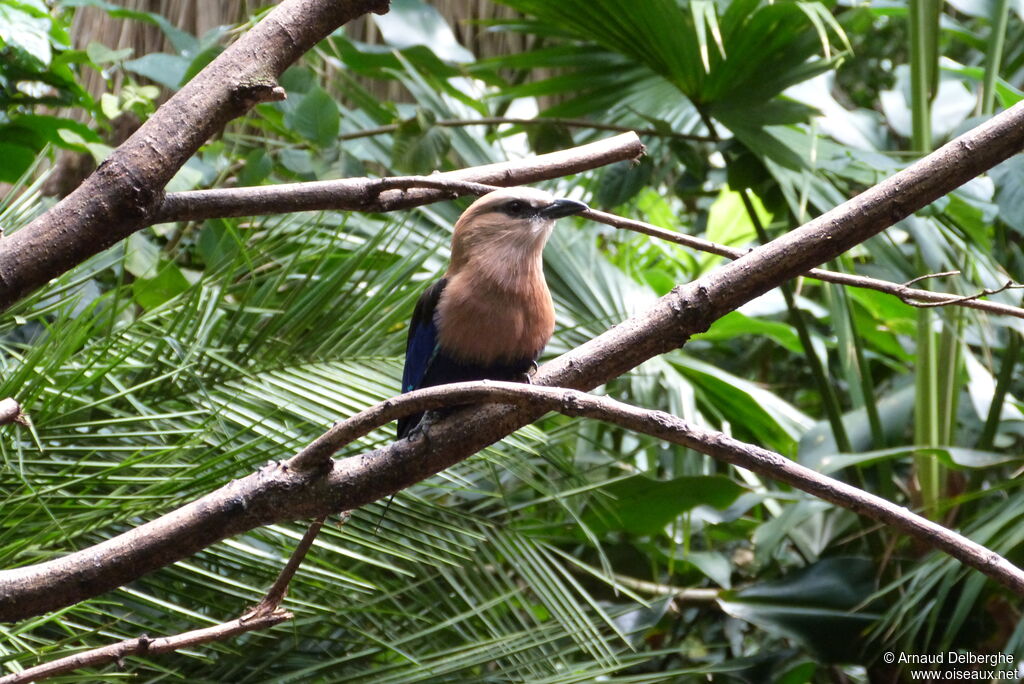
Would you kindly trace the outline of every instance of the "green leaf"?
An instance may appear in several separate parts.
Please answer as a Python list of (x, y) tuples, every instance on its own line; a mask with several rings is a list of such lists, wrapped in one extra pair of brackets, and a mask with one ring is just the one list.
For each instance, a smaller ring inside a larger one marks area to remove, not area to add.
[(224, 219), (207, 220), (200, 231), (197, 246), (200, 253), (208, 268), (217, 268), (231, 263), (242, 251), (244, 244), (235, 226), (231, 221)]
[(279, 156), (280, 163), (287, 169), (296, 175), (305, 177), (313, 175), (316, 169), (316, 165), (312, 154), (309, 150), (289, 148), (280, 151)]
[(420, 0), (392, 0), (389, 12), (381, 15), (371, 15), (373, 20), (378, 26), (385, 41), (390, 45), (400, 48), (405, 48), (417, 45), (427, 46), (441, 59), (457, 62), (472, 62), (474, 58), (473, 54), (458, 43), (453, 32), (441, 14), (433, 7)]
[(696, 340), (723, 341), (750, 335), (756, 335), (768, 337), (796, 355), (802, 353), (803, 348), (798, 336), (791, 326), (781, 322), (749, 317), (737, 311), (733, 311), (714, 322), (707, 332), (692, 337)]
[(311, 68), (304, 66), (294, 66), (287, 69), (281, 76), (279, 80), (280, 85), (292, 96), (297, 93), (305, 93), (316, 87), (316, 74)]
[(656, 480), (643, 475), (634, 475), (602, 487), (598, 490), (600, 498), (589, 506), (583, 517), (585, 524), (596, 532), (602, 533), (614, 530), (622, 530), (635, 535), (647, 536), (661, 533), (667, 525), (683, 513), (697, 506), (706, 505), (719, 509), (727, 508), (745, 489), (728, 478), (720, 476), (681, 477), (670, 480)]
[(12, 48), (23, 52), (43, 66), (47, 66), (51, 63), (52, 55), (49, 33), (51, 23), (48, 17), (37, 17), (28, 12), (7, 4), (0, 4), (0, 41)]
[(677, 282), (672, 272), (664, 269), (656, 268), (646, 268), (642, 274), (643, 280), (658, 296), (662, 296), (668, 293), (676, 286)]
[(795, 639), (803, 644), (824, 662), (860, 662), (866, 642), (864, 631), (879, 617), (878, 613), (867, 610), (862, 605), (872, 594), (875, 588), (875, 567), (871, 561), (861, 558), (829, 558), (780, 578), (722, 594), (718, 603), (727, 614), (754, 624), (776, 635)]
[(116, 118), (121, 113), (121, 109), (119, 99), (117, 96), (111, 93), (103, 93), (100, 98), (100, 110), (107, 119), (112, 120)]
[(285, 124), (292, 127), (306, 139), (320, 147), (327, 147), (337, 138), (340, 127), (340, 115), (337, 104), (334, 100), (326, 91), (319, 87), (314, 87), (302, 96), (301, 100), (295, 108), (289, 111), (285, 118)]
[(199, 157), (192, 157), (179, 169), (167, 184), (165, 188), (167, 192), (181, 192), (194, 189), (202, 183), (205, 177), (211, 170)]
[(649, 184), (653, 169), (653, 164), (646, 158), (638, 163), (625, 161), (614, 164), (605, 168), (601, 174), (596, 195), (599, 207), (613, 208), (624, 204), (633, 198), (645, 187)]
[(574, 143), (571, 133), (565, 125), (539, 119), (540, 123), (525, 127), (530, 146), (535, 154), (543, 154), (572, 147)]
[(128, 61), (123, 64), (124, 69), (138, 74), (163, 85), (171, 90), (177, 90), (182, 83), (185, 74), (189, 66), (189, 60), (181, 56), (164, 53), (151, 53), (134, 60)]
[(796, 441), (813, 425), (813, 421), (782, 397), (765, 389), (757, 384), (687, 355), (676, 362), (684, 375), (698, 388), (706, 400), (713, 403), (717, 412), (730, 422), (740, 439), (754, 439), (777, 451), (791, 454)]
[[(732, 247), (746, 246), (755, 240), (757, 236), (754, 225), (738, 192), (724, 187), (709, 209), (706, 237), (710, 241)], [(751, 200), (757, 216), (763, 225), (770, 223), (771, 217), (758, 198), (754, 195)], [(701, 256), (702, 269), (706, 269), (719, 262), (724, 258), (714, 255), (706, 254)]]
[(995, 199), (1000, 211), (1000, 219), (1015, 230), (1019, 235), (1024, 235), (1024, 157), (1016, 155), (992, 169), (989, 174), (996, 186)]
[(93, 41), (88, 44), (86, 49), (86, 53), (93, 64), (99, 65), (122, 61), (128, 57), (133, 53), (133, 48), (126, 48), (118, 50), (113, 50), (98, 42)]
[(249, 152), (244, 158), (245, 164), (239, 175), (239, 184), (242, 186), (253, 186), (258, 185), (268, 177), (273, 167), (273, 163), (265, 149), (258, 148)]
[(427, 174), (439, 168), (451, 145), (451, 138), (449, 130), (433, 125), (434, 116), (421, 111), (417, 116), (401, 123), (394, 134), (392, 157), (392, 165), (397, 169), (410, 174)]
[(85, 125), (71, 119), (54, 116), (30, 114), (16, 117), (11, 125), (0, 126), (0, 132), (6, 142), (40, 149), (47, 143), (55, 144), (64, 147), (79, 145), (89, 142), (100, 142), (100, 137)]
[(137, 303), (145, 309), (153, 309), (169, 301), (189, 289), (189, 283), (182, 273), (181, 269), (172, 263), (165, 262), (153, 278), (138, 278), (132, 284), (133, 295)]
[(160, 250), (150, 239), (140, 232), (130, 234), (126, 241), (126, 252), (124, 260), (124, 269), (137, 278), (152, 278), (156, 277), (160, 260)]
[[(4, 142), (0, 142), (0, 157), (3, 161), (0, 165), (0, 182), (15, 183), (20, 177), (35, 161), (37, 150), (21, 145)], [(0, 127), (0, 132), (3, 132), (5, 127)]]
[(718, 586), (727, 589), (731, 588), (731, 580), (734, 566), (725, 554), (713, 551), (692, 551), (688, 553), (676, 553), (676, 559), (691, 564)]

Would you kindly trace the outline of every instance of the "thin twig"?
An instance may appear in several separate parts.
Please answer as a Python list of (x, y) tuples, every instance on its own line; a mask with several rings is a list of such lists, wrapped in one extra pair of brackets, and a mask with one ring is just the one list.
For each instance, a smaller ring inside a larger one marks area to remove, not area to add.
[[(291, 581), (321, 530), (327, 516), (323, 516), (313, 521), (293, 552), (291, 557), (261, 601), (251, 612), (243, 616), (242, 619), (249, 619), (266, 615), (277, 611), (286, 594)], [(343, 520), (347, 520), (349, 514), (345, 513)]]
[(927, 274), (916, 277), (902, 284), (908, 287), (916, 283), (927, 279), (945, 277), (960, 275), (962, 271), (956, 270), (947, 271)]
[(268, 614), (251, 617), (243, 617), (224, 623), (167, 637), (152, 638), (143, 636), (54, 660), (11, 675), (0, 676), (0, 684), (19, 684), (38, 681), (84, 668), (99, 666), (114, 662), (120, 662), (126, 657), (134, 655), (156, 655), (217, 641), (222, 641), (249, 632), (270, 628), (293, 617), (288, 611), (279, 610)]
[[(22, 672), (0, 678), (0, 684), (14, 684), (38, 681), (87, 667), (95, 667), (112, 662), (120, 662), (128, 655), (155, 655), (216, 641), (223, 641), (246, 632), (268, 628), (294, 617), (291, 613), (280, 608), (290, 583), (323, 526), (325, 517), (320, 517), (311, 524), (293, 552), (289, 560), (258, 605), (235, 620), (208, 628), (187, 632), (170, 637), (152, 638), (145, 636), (78, 653), (27, 669)], [(347, 520), (350, 514), (344, 513), (342, 521)]]
[(669, 595), (676, 601), (691, 604), (714, 604), (723, 590), (714, 588), (697, 588), (673, 586), (634, 578), (619, 574), (613, 574), (614, 581), (629, 589), (646, 594), (661, 596)]
[(950, 296), (942, 301), (918, 302), (910, 301), (903, 297), (905, 302), (913, 306), (921, 308), (929, 308), (961, 304), (974, 301), (981, 297), (996, 294), (1008, 290), (1024, 288), (1024, 284), (1019, 284), (1009, 280), (999, 288), (993, 289), (986, 288), (974, 294), (959, 296)]

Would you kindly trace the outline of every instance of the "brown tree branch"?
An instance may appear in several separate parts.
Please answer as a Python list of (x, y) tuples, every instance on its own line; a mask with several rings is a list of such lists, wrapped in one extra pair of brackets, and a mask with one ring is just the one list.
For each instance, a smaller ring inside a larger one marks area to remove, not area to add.
[(284, 98), (284, 93), (275, 79), (300, 56), (342, 24), (368, 12), (385, 13), (389, 0), (284, 0), (261, 21), (237, 40), (167, 101), (78, 188), (28, 226), (0, 240), (0, 310), (70, 268), (152, 222), (152, 214), (162, 203), (164, 186), (201, 145), (227, 123), (259, 102)]
[[(339, 461), (324, 460), (323, 470), (295, 469), (288, 462), (272, 464), (164, 516), (90, 548), (36, 565), (0, 572), (0, 620), (17, 620), (94, 596), (190, 555), (221, 539), (266, 524), (350, 510), (389, 495), (433, 475), (539, 417), (543, 408), (490, 406), (457, 411), (418, 436)], [(1024, 103), (1018, 104), (843, 205), (685, 286), (677, 287), (648, 309), (543, 366), (534, 377), (535, 385), (588, 390), (619, 376), (652, 357), (678, 348), (693, 334), (704, 331), (717, 318), (786, 281), (836, 256), (1016, 153), (1024, 143)]]
[[(273, 584), (259, 604), (249, 613), (243, 616), (243, 619), (264, 616), (276, 612), (284, 598), (291, 581), (321, 530), (327, 516), (321, 516), (311, 524), (297, 546), (289, 560)], [(349, 513), (343, 513), (343, 522), (348, 519)]]
[[(996, 290), (986, 289), (972, 296), (966, 297), (909, 287), (921, 279), (960, 273), (928, 274), (902, 284), (870, 277), (813, 268), (801, 275), (821, 281), (872, 290), (895, 296), (908, 305), (917, 307), (958, 305), (995, 314), (1024, 318), (1024, 308), (991, 301), (979, 301), (978, 297), (994, 294), (1017, 285), (1008, 285)], [(750, 250), (738, 249), (668, 230), (646, 223), (595, 210), (591, 210), (580, 215), (620, 229), (631, 230), (698, 250), (736, 260), (748, 254)]]
[(223, 641), (247, 632), (267, 629), (292, 618), (292, 614), (281, 609), (271, 613), (250, 618), (243, 617), (228, 622), (167, 637), (152, 638), (144, 636), (89, 650), (26, 669), (21, 672), (0, 677), (0, 684), (20, 684), (39, 681), (84, 668), (101, 666), (113, 662), (119, 662), (131, 655), (155, 655), (192, 647), (216, 641)]
[(1003, 584), (1024, 597), (1024, 571), (985, 547), (889, 501), (817, 472), (768, 450), (736, 440), (721, 433), (694, 426), (667, 412), (636, 407), (610, 398), (592, 395), (569, 389), (484, 380), (478, 383), (457, 383), (424, 389), (398, 396), (364, 410), (339, 423), (285, 464), (298, 471), (321, 471), (337, 450), (377, 428), (406, 415), (465, 403), (500, 402), (527, 408), (540, 414), (551, 410), (569, 416), (596, 419), (684, 446), (781, 482), (895, 528), (933, 548), (941, 550)]
[[(270, 628), (293, 617), (291, 613), (280, 608), (290, 583), (323, 526), (325, 518), (321, 517), (312, 522), (283, 569), (258, 605), (235, 620), (199, 630), (195, 630), (169, 637), (153, 638), (145, 636), (78, 653), (30, 668), (18, 673), (0, 677), (0, 684), (18, 684), (46, 679), (87, 667), (95, 667), (113, 662), (120, 662), (128, 655), (154, 655), (217, 641), (223, 641), (246, 632)], [(346, 521), (349, 514), (344, 514), (342, 522)]]
[[(654, 137), (666, 137), (701, 142), (719, 142), (716, 137), (667, 131), (661, 131), (652, 128), (644, 129), (605, 123), (583, 119), (551, 117), (521, 118), (499, 117), (483, 117), (478, 119), (445, 119), (437, 120), (434, 125), (442, 127), (463, 127), (483, 125), (483, 126), (509, 124), (524, 126), (549, 124), (575, 128), (622, 132), (630, 132), (640, 135)], [(340, 140), (350, 140), (391, 133), (397, 130), (401, 124), (391, 124), (373, 128), (338, 135)]]
[[(331, 455), (338, 449), (381, 426), (410, 413), (469, 403), (496, 402), (528, 410), (537, 416), (551, 410), (570, 416), (597, 419), (683, 446), (787, 484), (892, 527), (971, 566), (1024, 597), (1024, 571), (991, 550), (887, 500), (821, 474), (773, 452), (706, 429), (696, 427), (669, 413), (632, 406), (607, 397), (596, 396), (565, 388), (485, 381), (477, 383), (458, 383), (419, 390), (384, 401), (337, 424), (291, 460), (272, 467), (276, 477), (291, 477), (294, 490), (308, 485), (315, 490), (318, 478), (306, 476), (332, 466)], [(267, 505), (250, 497), (238, 498), (255, 485), (239, 489), (230, 485), (188, 506), (203, 504), (209, 508), (218, 499), (230, 497), (237, 506)], [(436, 426), (427, 425), (415, 441), (432, 442)], [(299, 548), (308, 548), (319, 526), (314, 525)], [(41, 565), (65, 564), (85, 551)], [(268, 596), (266, 610), (276, 610), (270, 599), (273, 589)], [(345, 459), (333, 468), (350, 464), (357, 459)], [(249, 615), (262, 615), (263, 604)], [(0, 603), (0, 618), (8, 618)], [(282, 574), (298, 563), (293, 560)]]
[[(1011, 281), (996, 289), (984, 289), (973, 295), (961, 296), (909, 287), (914, 283), (929, 278), (958, 275), (958, 271), (922, 275), (902, 284), (874, 278), (814, 268), (807, 271), (803, 276), (826, 282), (877, 291), (897, 297), (908, 305), (922, 308), (957, 305), (1002, 315), (1024, 318), (1024, 308), (997, 302), (980, 301), (979, 298), (1022, 286)], [(618, 229), (636, 232), (668, 241), (685, 247), (735, 260), (747, 255), (751, 250), (734, 248), (700, 238), (669, 230), (644, 222), (597, 210), (590, 209), (578, 215)], [(480, 181), (451, 180), (444, 173), (428, 177), (398, 177), (381, 180), (394, 181), (396, 187), (408, 188), (420, 187), (449, 192), (455, 195), (482, 195), (498, 188)]]
[(201, 190), (167, 194), (153, 218), (154, 223), (317, 210), (341, 210), (367, 212), (384, 212), (410, 208), (456, 197), (463, 193), (458, 190), (458, 183), (489, 183), (493, 187), (526, 184), (565, 176), (620, 161), (637, 159), (643, 153), (644, 147), (635, 133), (630, 132), (600, 141), (526, 159), (479, 166), (422, 177), (357, 178), (250, 187)]

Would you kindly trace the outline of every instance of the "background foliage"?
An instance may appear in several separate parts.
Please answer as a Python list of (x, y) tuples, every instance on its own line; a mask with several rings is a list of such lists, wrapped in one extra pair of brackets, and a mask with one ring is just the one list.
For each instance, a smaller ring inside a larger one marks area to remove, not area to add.
[[(268, 632), (169, 656), (130, 659), (126, 668), (144, 681), (522, 680), (537, 681), (864, 681), (892, 676), (876, 658), (885, 650), (928, 653), (951, 649), (1024, 655), (1020, 603), (980, 576), (821, 501), (697, 454), (614, 428), (555, 416), (398, 495), (384, 518), (382, 504), (357, 511), (344, 526), (325, 529), (286, 600), (298, 619)], [(512, 35), (526, 50), (478, 57), (459, 40), (467, 29), (420, 0), (393, 0), (391, 14), (372, 18), (381, 41), (368, 44), (343, 28), (283, 76), (288, 101), (261, 105), (203, 148), (174, 179), (169, 190), (455, 169), (569, 146), (608, 135), (573, 120), (646, 129), (647, 158), (549, 184), (554, 191), (621, 214), (738, 247), (771, 239), (891, 173), (925, 150), (1021, 98), (1024, 32), (1018, 5), (957, 0), (930, 16), (913, 2), (873, 3), (645, 0), (625, 10), (612, 0), (501, 0), (511, 11), (474, 29)], [(390, 215), (325, 213), (154, 226), (100, 255), (0, 316), (0, 394), (21, 400), (34, 424), (0, 431), (0, 558), (3, 568), (32, 563), (100, 541), (298, 449), (335, 420), (397, 392), (406, 323), (419, 291), (445, 268), (449, 231), (465, 201)], [(1023, 427), (1019, 321), (952, 309), (919, 312), (886, 295), (801, 281), (732, 312), (681, 350), (650, 361), (600, 391), (723, 430), (921, 511), (1020, 563), (1024, 495), (1017, 484)], [(94, 0), (45, 3), (0, 0), (0, 179), (13, 183), (0, 206), (0, 226), (14, 231), (53, 202), (40, 193), (54, 144), (103, 158), (112, 122), (127, 111), (140, 118), (217, 54), (235, 29), (224, 27), (195, 38), (161, 17)], [(259, 600), (303, 531), (297, 523), (256, 530), (85, 604), (0, 630), (0, 672), (139, 633), (169, 634), (229, 619)], [(968, 293), (1023, 279), (1024, 161), (1016, 157), (829, 266), (901, 282), (929, 272), (962, 271), (935, 282), (936, 289)], [(720, 259), (590, 224), (564, 222), (546, 251), (546, 269), (559, 314), (551, 356), (575, 346), (719, 264)], [(113, 45), (70, 46), (68, 24), (83, 4), (164, 30), (171, 52), (138, 55)], [(93, 97), (79, 85), (89, 69), (112, 88)], [(393, 438), (383, 429), (349, 448), (353, 454)], [(503, 117), (538, 117), (531, 125), (473, 123)], [(111, 669), (89, 674), (91, 681), (121, 678)], [(1018, 305), (1019, 290), (991, 297)]]

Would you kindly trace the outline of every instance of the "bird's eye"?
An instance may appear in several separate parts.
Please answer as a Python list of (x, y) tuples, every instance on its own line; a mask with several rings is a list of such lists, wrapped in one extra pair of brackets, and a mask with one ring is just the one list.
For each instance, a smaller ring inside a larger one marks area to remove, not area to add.
[(516, 199), (508, 202), (506, 208), (507, 213), (511, 215), (520, 215), (524, 213), (527, 208), (526, 203), (521, 200)]

